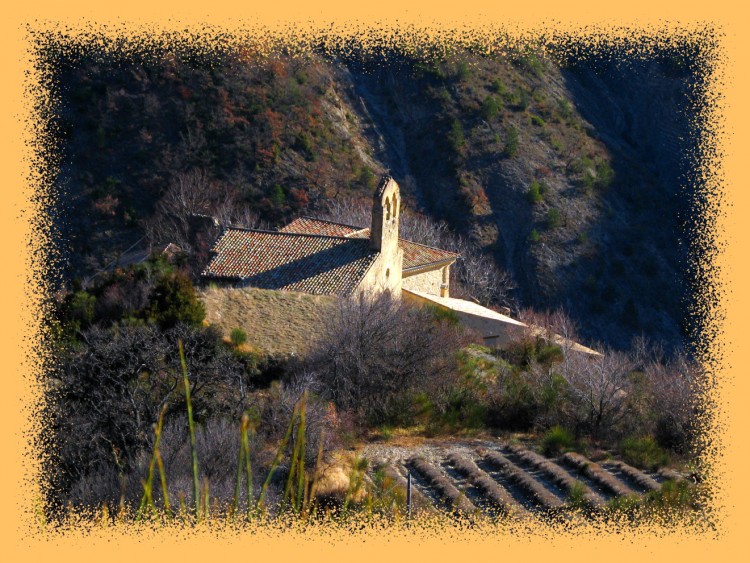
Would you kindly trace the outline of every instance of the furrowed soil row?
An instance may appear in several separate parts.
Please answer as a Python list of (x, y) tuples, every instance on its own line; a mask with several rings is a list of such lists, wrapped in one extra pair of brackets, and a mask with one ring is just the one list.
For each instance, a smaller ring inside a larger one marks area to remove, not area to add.
[[(427, 513), (435, 513), (436, 509), (431, 500), (426, 496), (416, 487), (412, 487), (412, 498), (413, 510), (416, 514), (420, 512)], [(408, 484), (405, 476), (394, 466), (390, 465), (385, 467), (385, 474), (394, 481), (399, 488), (403, 490), (404, 498), (406, 498), (406, 493)]]
[[(417, 471), (411, 471), (412, 477), (412, 494), (418, 494), (425, 498), (430, 505), (437, 510), (445, 510), (445, 502), (439, 491), (432, 487), (428, 480)], [(410, 471), (409, 467), (404, 467), (405, 471)]]
[(650, 491), (659, 490), (661, 485), (655, 479), (641, 471), (621, 461), (611, 460), (602, 464), (602, 467), (610, 472), (614, 475), (628, 484), (632, 488), (642, 493)]
[(508, 478), (502, 470), (488, 460), (480, 457), (476, 460), (477, 466), (489, 476), (495, 482), (509, 493), (515, 502), (527, 512), (538, 512), (540, 508), (534, 497), (522, 487)]
[(568, 497), (577, 489), (581, 492), (583, 503), (592, 508), (603, 505), (603, 499), (595, 493), (589, 485), (581, 480), (576, 478), (563, 468), (543, 456), (521, 446), (510, 445), (505, 448), (509, 459), (517, 462), (519, 466), (535, 470), (541, 474), (545, 480), (561, 491), (564, 496)]
[(500, 485), (486, 473), (480, 469), (472, 459), (452, 452), (448, 457), (448, 462), (471, 483), (482, 492), (491, 508), (492, 515), (496, 515), (498, 511), (503, 514), (516, 517), (526, 517), (530, 513), (519, 503)]
[(498, 509), (487, 497), (483, 490), (477, 486), (463, 474), (459, 471), (447, 460), (443, 460), (440, 465), (445, 474), (452, 480), (457, 489), (465, 494), (466, 498), (490, 517), (494, 517), (498, 515)]
[(573, 468), (581, 474), (589, 478), (600, 486), (616, 496), (629, 496), (637, 493), (634, 490), (605, 470), (599, 465), (580, 454), (572, 452), (567, 452), (560, 458), (564, 463)]
[(662, 482), (667, 480), (671, 480), (677, 482), (685, 480), (685, 478), (679, 473), (673, 470), (666, 468), (662, 468), (658, 470), (658, 476), (662, 478)]
[(429, 486), (437, 491), (443, 500), (443, 505), (448, 509), (464, 515), (470, 515), (476, 513), (478, 510), (474, 504), (466, 498), (465, 494), (458, 490), (446, 476), (437, 468), (422, 458), (413, 458), (408, 463), (411, 468), (422, 477)]
[(478, 454), (500, 470), (504, 477), (511, 481), (523, 489), (526, 494), (541, 508), (550, 510), (553, 509), (561, 509), (564, 505), (563, 501), (525, 471), (512, 462), (505, 456), (497, 451), (480, 448)]

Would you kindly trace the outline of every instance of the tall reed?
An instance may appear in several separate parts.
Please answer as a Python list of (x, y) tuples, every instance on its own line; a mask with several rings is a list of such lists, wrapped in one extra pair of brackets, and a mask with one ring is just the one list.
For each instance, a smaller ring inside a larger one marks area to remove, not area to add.
[(299, 411), (300, 404), (299, 402), (295, 404), (288, 428), (280, 444), (267, 476), (263, 484), (256, 506), (256, 510), (262, 510), (265, 508), (264, 504), (265, 496), (274, 474), (280, 463), (292, 434), (296, 418)]
[[(306, 425), (306, 413), (307, 391), (304, 391), (302, 396), (299, 402), (297, 435), (290, 463), (290, 467), (285, 488), (283, 497), (285, 502), (288, 501), (295, 512), (297, 512), (301, 506), (304, 488), (304, 482), (305, 478), (304, 469)], [(297, 482), (296, 492), (294, 489), (295, 479)]]
[(182, 340), (178, 339), (178, 346), (185, 390), (185, 395), (187, 407), (189, 436), (192, 458), (193, 488), (195, 515), (197, 520), (200, 521), (201, 504), (200, 485), (197, 451), (196, 446), (195, 430), (190, 393), (190, 385)]
[(242, 416), (240, 428), (240, 440), (235, 487), (231, 512), (233, 518), (239, 508), (239, 502), (242, 478), (244, 470), (246, 480), (247, 510), (247, 517), (250, 518), (252, 511), (254, 497), (253, 488), (253, 480), (249, 440), (250, 418), (246, 413)]
[(137, 512), (137, 517), (140, 519), (147, 510), (153, 511), (155, 507), (153, 500), (153, 476), (155, 467), (158, 465), (165, 513), (169, 516), (170, 510), (166, 481), (163, 464), (159, 449), (160, 444), (164, 418), (167, 408), (165, 404), (160, 412), (157, 423), (154, 427), (155, 438), (153, 450), (146, 480), (142, 482), (144, 491)]

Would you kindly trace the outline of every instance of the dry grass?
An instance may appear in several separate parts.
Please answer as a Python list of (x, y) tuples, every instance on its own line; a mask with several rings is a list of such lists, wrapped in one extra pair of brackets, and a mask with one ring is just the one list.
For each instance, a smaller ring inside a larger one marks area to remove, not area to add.
[(316, 493), (319, 498), (325, 498), (343, 503), (349, 492), (351, 497), (349, 502), (359, 503), (364, 500), (366, 493), (365, 487), (357, 487), (356, 490), (350, 491), (352, 487), (352, 478), (355, 474), (356, 470), (357, 458), (355, 454), (339, 450), (328, 455), (321, 465), (316, 487)]
[(317, 296), (292, 292), (265, 290), (253, 288), (236, 289), (232, 288), (207, 288), (200, 293), (200, 297), (206, 307), (207, 319), (209, 323), (218, 327), (227, 339), (234, 328), (241, 328), (247, 333), (247, 343), (243, 345), (243, 350), (273, 354), (300, 354), (308, 351), (319, 335), (321, 324), (327, 313), (335, 304), (337, 299), (331, 296)]

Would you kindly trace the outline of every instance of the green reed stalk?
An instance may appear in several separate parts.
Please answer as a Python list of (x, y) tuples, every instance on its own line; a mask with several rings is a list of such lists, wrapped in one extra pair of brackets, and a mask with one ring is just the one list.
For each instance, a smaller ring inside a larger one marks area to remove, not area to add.
[(208, 520), (210, 516), (209, 486), (209, 482), (207, 477), (204, 477), (203, 484), (202, 502), (203, 508), (203, 514), (205, 519)]
[(300, 411), (300, 420), (298, 434), (298, 441), (300, 444), (298, 462), (299, 466), (297, 472), (298, 476), (297, 499), (294, 506), (295, 512), (301, 510), (305, 486), (305, 463), (306, 441), (306, 412), (307, 390), (303, 395)]
[(185, 390), (188, 418), (188, 423), (192, 460), (193, 488), (196, 520), (200, 521), (200, 483), (198, 465), (198, 460), (196, 447), (195, 430), (190, 393), (190, 385), (188, 377), (188, 373), (183, 346), (182, 340), (178, 339), (178, 346)]
[[(317, 490), (320, 469), (322, 464), (324, 437), (324, 428), (321, 428), (318, 453), (316, 461), (316, 464), (311, 483), (309, 488), (309, 492), (306, 496), (307, 500), (305, 504), (304, 510), (309, 510), (309, 506), (314, 501)], [(315, 507), (313, 510), (313, 515), (315, 512)]]
[(305, 419), (306, 403), (306, 392), (304, 392), (299, 402), (299, 421), (297, 434), (291, 460), (289, 473), (282, 498), (289, 501), (294, 511), (296, 511), (296, 496), (292, 491), (292, 487), (300, 469), (299, 462), (301, 449), (304, 445)]
[(156, 424), (154, 428), (155, 439), (153, 451), (149, 466), (147, 477), (145, 481), (141, 480), (144, 491), (137, 513), (140, 518), (147, 507), (152, 510), (155, 508), (153, 500), (153, 475), (157, 462), (160, 466), (160, 475), (162, 478), (162, 484), (163, 492), (166, 500), (166, 483), (163, 474), (163, 467), (160, 462), (161, 458), (159, 450), (164, 417), (166, 412), (166, 405), (164, 405), (161, 410)]
[(167, 485), (166, 474), (164, 467), (160, 451), (156, 450), (155, 454), (160, 476), (160, 481), (163, 497), (163, 504), (165, 513), (167, 516), (167, 518), (171, 518), (171, 507), (169, 498)]
[(248, 415), (244, 414), (242, 419), (243, 425), (241, 435), (242, 444), (245, 455), (245, 461), (246, 483), (247, 489), (246, 493), (247, 499), (247, 518), (250, 519), (252, 503), (254, 495), (253, 488), (254, 487), (253, 480), (249, 439), (248, 434), (249, 422), (250, 420)]
[[(246, 415), (243, 415), (240, 430), (240, 441), (238, 455), (236, 478), (234, 493), (231, 511), (232, 518), (235, 515), (239, 508), (239, 501), (242, 475), (243, 463), (245, 456), (244, 445), (244, 441), (242, 438), (243, 432), (245, 431)], [(250, 502), (248, 498), (248, 503)]]
[(268, 487), (275, 472), (283, 456), (292, 433), (295, 420), (297, 416), (298, 409), (298, 405), (295, 404), (291, 419), (285, 435), (280, 444), (268, 474), (261, 489), (260, 495), (256, 504), (256, 508), (259, 509), (262, 507)]

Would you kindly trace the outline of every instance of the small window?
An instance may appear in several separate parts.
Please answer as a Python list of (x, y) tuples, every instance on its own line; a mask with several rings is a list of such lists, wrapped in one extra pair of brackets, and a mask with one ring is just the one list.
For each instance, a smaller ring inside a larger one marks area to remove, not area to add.
[(386, 221), (389, 221), (391, 217), (391, 206), (390, 199), (386, 199)]
[(389, 278), (390, 273), (390, 269), (388, 268), (386, 271), (386, 278)]

